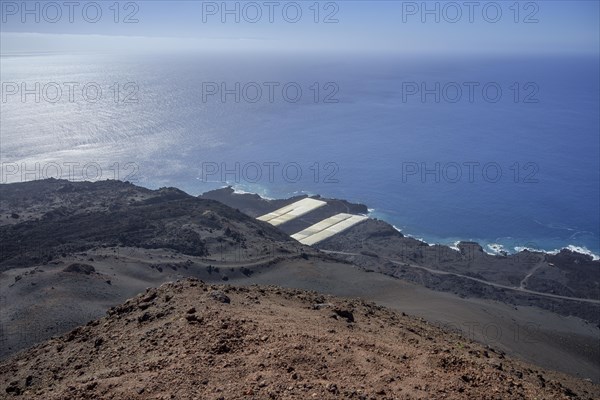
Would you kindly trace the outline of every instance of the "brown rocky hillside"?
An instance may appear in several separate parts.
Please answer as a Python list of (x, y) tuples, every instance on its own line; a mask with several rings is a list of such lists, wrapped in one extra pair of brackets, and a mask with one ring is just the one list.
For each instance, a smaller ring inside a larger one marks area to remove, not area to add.
[(194, 279), (161, 285), (159, 289), (152, 289), (108, 311), (107, 316), (20, 353), (0, 364), (0, 398), (45, 399), (361, 399), (596, 399), (600, 397), (600, 388), (587, 381), (582, 381), (507, 358), (499, 351), (468, 341), (457, 335), (445, 332), (422, 321), (360, 300), (342, 299), (299, 290), (253, 286), (249, 287), (213, 286)]

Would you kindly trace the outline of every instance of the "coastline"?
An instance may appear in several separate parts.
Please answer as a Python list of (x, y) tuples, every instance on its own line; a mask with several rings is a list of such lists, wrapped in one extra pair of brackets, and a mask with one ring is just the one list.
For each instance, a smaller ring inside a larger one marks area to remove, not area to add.
[[(71, 327), (68, 320), (80, 325), (103, 312), (109, 292), (110, 302), (118, 302), (147, 287), (191, 275), (214, 282), (273, 284), (353, 297), (370, 298), (438, 324), (450, 324), (476, 340), (497, 346), (531, 361), (584, 378), (597, 375), (597, 339), (599, 324), (600, 293), (594, 279), (600, 263), (588, 257), (565, 251), (553, 257), (525, 251), (517, 256), (489, 256), (475, 243), (462, 242), (457, 245), (458, 252), (445, 246), (430, 245), (404, 235), (382, 220), (368, 219), (311, 247), (290, 240), (290, 235), (336, 213), (367, 214), (367, 206), (318, 196), (328, 204), (276, 228), (255, 218), (305, 198), (301, 196), (285, 200), (264, 200), (259, 195), (233, 193), (233, 189), (220, 189), (196, 198), (174, 188), (147, 189), (124, 182), (113, 181), (72, 183), (67, 181), (47, 180), (0, 187), (6, 205), (3, 216), (3, 265), (7, 271), (0, 283), (9, 313), (0, 316), (14, 327), (8, 334), (13, 349), (46, 337), (29, 336), (30, 340), (22, 343), (18, 329), (31, 321), (30, 307), (35, 307), (38, 325), (27, 328), (50, 333)], [(474, 323), (497, 326), (506, 334), (491, 338), (481, 331), (473, 335), (464, 329)], [(64, 298), (65, 290), (77, 309), (56, 307), (52, 299)], [(93, 274), (69, 272), (72, 263), (91, 265)], [(42, 309), (37, 308), (36, 292), (50, 296)], [(516, 340), (512, 334), (516, 325), (528, 337)], [(540, 359), (537, 355), (553, 348), (550, 359)], [(58, 282), (65, 288), (60, 291), (51, 290)], [(571, 344), (567, 350), (561, 345), (566, 341)], [(60, 242), (52, 241), (56, 237), (65, 238)]]
[[(583, 255), (591, 256), (594, 261), (600, 261), (600, 250), (596, 252), (587, 248), (585, 245), (574, 243), (565, 244), (560, 247), (554, 247), (548, 248), (539, 244), (535, 239), (529, 238), (525, 240), (511, 240), (503, 243), (499, 238), (493, 239), (459, 237), (441, 238), (434, 235), (414, 234), (397, 226), (397, 221), (393, 221), (386, 213), (380, 212), (375, 208), (368, 204), (366, 204), (368, 211), (366, 215), (370, 218), (380, 219), (391, 225), (404, 236), (416, 239), (430, 246), (434, 246), (439, 245), (446, 246), (454, 250), (459, 251), (457, 244), (461, 242), (473, 242), (479, 244), (486, 253), (493, 256), (514, 255), (519, 253), (524, 250), (531, 252), (541, 253), (549, 255), (558, 255), (561, 251), (566, 250)], [(296, 191), (292, 193), (288, 193), (281, 197), (275, 195), (269, 192), (267, 187), (261, 186), (259, 192), (255, 188), (243, 187), (240, 185), (226, 183), (219, 188), (220, 189), (231, 187), (235, 194), (244, 194), (257, 195), (266, 200), (280, 200), (287, 198), (304, 195), (309, 196), (313, 196), (318, 195), (310, 191)], [(357, 200), (350, 198), (343, 198), (343, 200), (354, 203)], [(322, 197), (327, 197), (327, 194), (319, 193)], [(196, 193), (193, 195), (202, 195), (202, 193)]]

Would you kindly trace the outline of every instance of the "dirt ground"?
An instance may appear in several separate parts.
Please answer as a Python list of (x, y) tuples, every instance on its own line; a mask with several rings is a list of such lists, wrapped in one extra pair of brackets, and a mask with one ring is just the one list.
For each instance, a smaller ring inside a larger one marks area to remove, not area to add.
[(510, 359), (501, 351), (475, 343), (414, 318), (368, 302), (321, 295), (314, 292), (268, 286), (241, 287), (206, 284), (196, 278), (162, 285), (109, 310), (107, 316), (18, 354), (0, 365), (0, 398), (54, 399), (340, 399), (591, 399), (600, 397), (600, 388), (594, 384)]

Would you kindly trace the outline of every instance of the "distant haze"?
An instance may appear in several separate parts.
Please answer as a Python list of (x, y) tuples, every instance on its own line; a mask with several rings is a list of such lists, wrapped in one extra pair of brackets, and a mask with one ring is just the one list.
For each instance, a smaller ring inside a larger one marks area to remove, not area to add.
[[(99, 1), (99, 9), (90, 6), (91, 2), (77, 2), (78, 6), (70, 8), (57, 1), (18, 2), (2, 1), (2, 53), (66, 51), (91, 51), (232, 50), (317, 51), (339, 52), (448, 53), (597, 53), (599, 48), (599, 6), (597, 1), (479, 2), (408, 2), (402, 1), (268, 2), (147, 1), (111, 3)], [(33, 36), (28, 33), (45, 34)]]

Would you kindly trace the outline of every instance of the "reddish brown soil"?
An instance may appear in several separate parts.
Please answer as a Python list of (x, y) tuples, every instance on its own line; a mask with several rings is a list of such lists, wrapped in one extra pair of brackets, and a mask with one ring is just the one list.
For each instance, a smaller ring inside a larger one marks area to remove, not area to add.
[(506, 358), (503, 354), (429, 325), (422, 321), (360, 300), (342, 299), (309, 292), (271, 287), (245, 287), (213, 286), (192, 279), (163, 285), (110, 310), (106, 317), (21, 353), (0, 364), (0, 398), (55, 399), (343, 399), (591, 399), (600, 397), (600, 388), (593, 384)]

